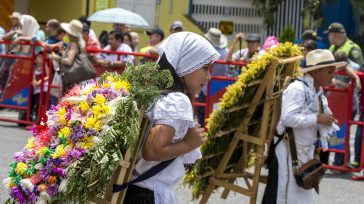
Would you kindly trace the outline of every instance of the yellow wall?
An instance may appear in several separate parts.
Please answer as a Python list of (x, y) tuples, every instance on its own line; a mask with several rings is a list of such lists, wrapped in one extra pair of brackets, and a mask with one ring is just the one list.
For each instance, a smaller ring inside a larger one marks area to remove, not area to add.
[[(176, 20), (180, 20), (183, 24), (185, 31), (190, 31), (202, 35), (203, 33), (200, 29), (189, 20), (185, 15), (188, 15), (189, 9), (189, 0), (171, 0), (173, 1), (166, 0), (162, 0), (161, 3), (161, 11), (159, 19), (159, 25), (164, 31), (167, 37), (170, 33), (169, 32), (169, 28), (172, 23)], [(172, 8), (170, 13), (170, 11), (170, 6), (172, 6)]]
[(9, 31), (12, 25), (11, 22), (10, 18), (8, 17), (14, 10), (14, 0), (0, 0), (0, 5), (1, 3), (0, 10), (0, 26), (1, 26), (6, 30), (4, 31)]
[[(29, 7), (29, 14), (35, 17), (39, 21), (41, 25), (45, 25), (48, 19), (54, 18), (62, 22), (68, 22), (74, 19), (78, 19), (82, 15), (86, 15), (86, 5), (87, 0), (31, 0)], [(171, 1), (167, 0), (162, 0), (159, 9), (157, 6), (157, 12), (160, 12), (159, 17), (156, 23), (165, 32), (165, 36), (169, 36), (169, 28), (174, 20), (179, 20), (183, 22), (184, 27), (186, 31), (191, 31), (200, 34), (204, 33), (184, 16), (188, 15), (189, 5), (190, 0), (172, 0), (172, 12), (169, 11)], [(110, 31), (112, 28), (112, 24), (108, 23), (104, 23), (92, 22), (91, 27), (95, 31), (98, 36), (102, 30)], [(148, 36), (144, 34), (144, 29), (134, 28), (133, 31), (139, 33), (140, 37), (140, 47), (144, 47), (148, 39)], [(90, 4), (89, 11), (89, 15), (92, 15), (94, 12), (94, 8), (95, 0), (89, 0)], [(112, 8), (116, 6), (116, 0), (109, 0), (109, 7)]]
[(85, 13), (86, 4), (86, 0), (49, 0), (31, 0), (29, 7), (29, 14), (33, 16), (37, 19), (39, 23), (44, 25), (48, 20), (54, 18), (62, 22), (68, 22), (73, 19), (78, 19), (81, 15)]

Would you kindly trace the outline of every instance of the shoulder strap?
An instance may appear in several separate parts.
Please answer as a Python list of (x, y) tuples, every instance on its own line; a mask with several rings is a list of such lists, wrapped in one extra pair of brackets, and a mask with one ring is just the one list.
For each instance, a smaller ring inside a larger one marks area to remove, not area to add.
[(113, 187), (113, 192), (119, 192), (129, 186), (139, 182), (143, 181), (152, 177), (163, 170), (171, 164), (175, 159), (175, 158), (168, 160), (160, 163), (148, 170), (136, 178), (128, 182), (121, 185), (114, 184)]
[(299, 164), (297, 150), (295, 140), (293, 129), (294, 128), (288, 127), (286, 127), (287, 136), (290, 150), (292, 161), (292, 167), (294, 171), (298, 170)]
[[(114, 184), (113, 187), (113, 192), (119, 192), (130, 186), (134, 184), (145, 180), (150, 178), (154, 176), (163, 170), (171, 164), (175, 159), (175, 158), (169, 160), (158, 163), (157, 165), (149, 169), (134, 179), (126, 183), (120, 185), (118, 184)], [(142, 139), (142, 146), (143, 146), (151, 130), (154, 125), (154, 121), (155, 122), (153, 118), (149, 118), (149, 123), (145, 132), (141, 139)], [(162, 95), (163, 96), (167, 96), (168, 94), (167, 92), (163, 92)]]

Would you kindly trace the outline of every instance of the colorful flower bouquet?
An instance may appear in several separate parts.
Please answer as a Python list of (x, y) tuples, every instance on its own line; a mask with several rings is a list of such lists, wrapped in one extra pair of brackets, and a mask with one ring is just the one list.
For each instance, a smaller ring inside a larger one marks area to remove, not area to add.
[(57, 106), (52, 106), (40, 124), (33, 127), (33, 135), (22, 151), (14, 154), (14, 161), (10, 166), (9, 178), (3, 181), (9, 191), (11, 198), (6, 202), (11, 203), (18, 202), (23, 204), (28, 203), (70, 203), (74, 202), (81, 203), (86, 203), (97, 197), (101, 197), (105, 193), (106, 187), (119, 163), (123, 159), (123, 155), (128, 147), (134, 147), (139, 137), (139, 128), (140, 106), (147, 107), (157, 100), (163, 90), (172, 85), (173, 79), (168, 70), (159, 70), (157, 64), (149, 63), (139, 66), (128, 66), (126, 70), (122, 76), (112, 73), (104, 73), (98, 83), (92, 83), (82, 86), (76, 85), (65, 95)]

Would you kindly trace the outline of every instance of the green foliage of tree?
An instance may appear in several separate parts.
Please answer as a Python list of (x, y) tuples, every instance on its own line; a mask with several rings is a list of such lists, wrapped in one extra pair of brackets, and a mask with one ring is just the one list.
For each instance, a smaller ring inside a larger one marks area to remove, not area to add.
[(279, 41), (279, 42), (283, 43), (288, 42), (294, 42), (295, 40), (295, 31), (292, 25), (289, 24), (288, 26), (284, 28), (281, 34), (278, 39)]

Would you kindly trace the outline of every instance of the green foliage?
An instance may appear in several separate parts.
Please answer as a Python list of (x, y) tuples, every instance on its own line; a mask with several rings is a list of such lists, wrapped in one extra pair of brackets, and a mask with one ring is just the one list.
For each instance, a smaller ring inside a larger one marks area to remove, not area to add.
[(130, 92), (132, 97), (137, 101), (138, 105), (143, 104), (148, 105), (155, 102), (161, 94), (163, 90), (172, 86), (173, 84), (173, 78), (169, 70), (160, 70), (158, 64), (149, 62), (138, 66), (129, 66), (125, 71), (123, 75), (128, 82), (132, 84), (132, 88)]
[(282, 43), (289, 42), (294, 42), (295, 40), (295, 31), (292, 25), (288, 25), (288, 26), (284, 28), (280, 36), (279, 37), (278, 41)]

